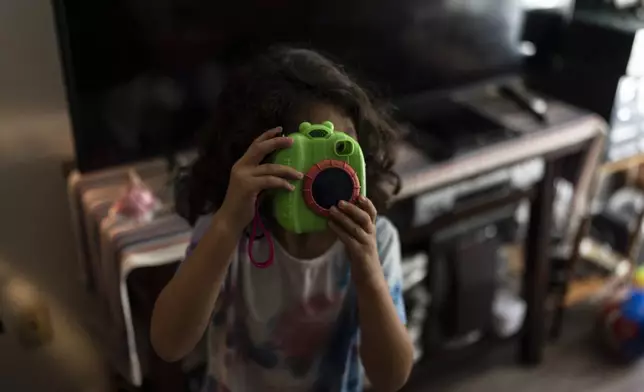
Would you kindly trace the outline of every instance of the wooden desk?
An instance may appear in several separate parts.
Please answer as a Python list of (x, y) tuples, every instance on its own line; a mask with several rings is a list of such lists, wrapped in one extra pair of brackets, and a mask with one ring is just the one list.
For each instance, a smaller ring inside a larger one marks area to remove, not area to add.
[(550, 241), (554, 193), (554, 181), (560, 170), (563, 160), (580, 153), (582, 160), (575, 183), (575, 194), (570, 211), (568, 231), (556, 252), (572, 259), (576, 257), (582, 221), (587, 214), (598, 165), (601, 161), (606, 124), (597, 116), (583, 112), (568, 105), (553, 101), (549, 102), (548, 125), (539, 123), (501, 98), (483, 92), (460, 98), (462, 103), (515, 131), (522, 135), (514, 139), (487, 147), (441, 164), (429, 165), (422, 152), (412, 145), (405, 144), (400, 148), (397, 170), (402, 176), (402, 189), (396, 200), (400, 201), (410, 199), (430, 191), (482, 175), (503, 167), (541, 156), (545, 162), (544, 176), (529, 196), (532, 201), (528, 233), (525, 245), (525, 270), (523, 287), (527, 310), (520, 342), (520, 359), (527, 364), (537, 364), (541, 362), (545, 340), (546, 299), (549, 279), (549, 262), (552, 252)]

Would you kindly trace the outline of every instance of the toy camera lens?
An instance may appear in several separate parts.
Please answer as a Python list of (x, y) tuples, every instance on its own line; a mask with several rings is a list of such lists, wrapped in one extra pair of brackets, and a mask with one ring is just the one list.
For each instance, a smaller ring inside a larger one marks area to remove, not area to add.
[(340, 200), (348, 201), (352, 199), (354, 185), (352, 178), (345, 170), (338, 168), (330, 168), (324, 170), (318, 174), (313, 182), (311, 189), (313, 198), (318, 205), (324, 209), (328, 209), (338, 204)]
[(347, 156), (352, 154), (353, 152), (353, 144), (348, 141), (338, 141), (335, 145), (335, 151), (337, 155), (342, 156)]

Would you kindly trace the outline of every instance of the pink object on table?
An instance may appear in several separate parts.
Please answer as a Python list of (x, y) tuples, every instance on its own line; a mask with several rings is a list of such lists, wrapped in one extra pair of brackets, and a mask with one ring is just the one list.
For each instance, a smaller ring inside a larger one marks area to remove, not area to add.
[(160, 209), (161, 203), (151, 190), (146, 186), (136, 172), (132, 170), (129, 174), (129, 183), (126, 192), (112, 206), (109, 213), (110, 217), (115, 218), (117, 217), (142, 221), (149, 221), (154, 217), (154, 213)]

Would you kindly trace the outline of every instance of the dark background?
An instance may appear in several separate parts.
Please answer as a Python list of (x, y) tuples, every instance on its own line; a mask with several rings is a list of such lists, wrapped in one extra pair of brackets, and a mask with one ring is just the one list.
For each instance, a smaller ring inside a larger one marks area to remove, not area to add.
[(515, 70), (519, 63), (518, 43), (522, 24), (520, 0), (352, 0), (348, 1), (240, 0), (231, 2), (188, 0), (115, 0), (109, 1), (55, 0), (56, 10), (72, 117), (78, 166), (84, 171), (169, 153), (192, 146), (194, 133), (208, 116), (228, 68), (249, 55), (273, 43), (283, 43), (313, 48), (326, 54), (346, 66), (359, 80), (388, 97), (404, 97), (429, 91), (444, 90)]

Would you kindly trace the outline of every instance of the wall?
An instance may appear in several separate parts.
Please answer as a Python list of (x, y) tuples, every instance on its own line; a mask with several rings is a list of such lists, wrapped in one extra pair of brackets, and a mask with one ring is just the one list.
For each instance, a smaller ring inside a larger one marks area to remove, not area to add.
[(0, 108), (19, 107), (26, 109), (41, 108), (47, 110), (64, 108), (63, 92), (58, 61), (57, 47), (55, 41), (53, 22), (50, 2), (46, 0), (24, 0), (20, 1), (0, 1), (0, 45), (3, 53), (0, 57), (0, 85), (2, 89), (0, 93)]
[[(69, 351), (81, 362), (98, 366), (99, 360), (71, 310), (86, 298), (78, 282), (73, 240), (66, 199), (66, 186), (61, 169), (61, 162), (72, 157), (72, 147), (51, 9), (49, 0), (0, 1), (0, 273), (0, 297), (10, 295), (5, 289), (16, 276), (20, 276), (25, 285), (33, 285), (50, 305), (54, 327), (54, 343), (39, 350), (26, 352), (9, 333), (0, 335), (0, 391), (37, 390), (26, 387), (34, 378), (41, 378), (50, 390), (71, 390), (58, 384), (61, 370), (53, 370), (52, 359), (70, 358)], [(89, 386), (100, 372), (86, 367), (73, 377), (85, 377), (84, 383)]]
[(50, 4), (48, 0), (1, 1), (0, 4), (0, 106), (0, 217), (0, 255), (17, 269), (43, 280), (49, 286), (61, 288), (68, 284), (74, 261), (73, 245), (65, 197), (65, 183), (62, 176), (61, 162), (72, 157), (71, 140)]

